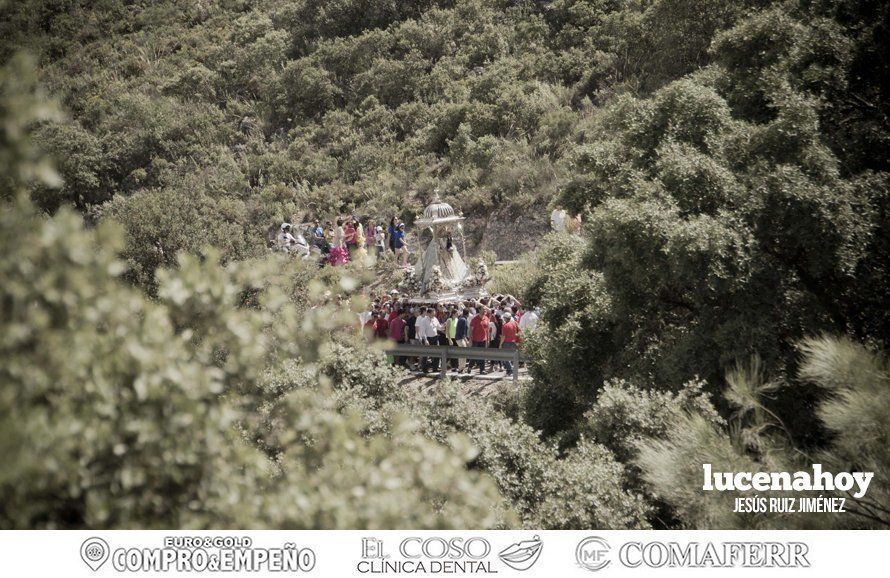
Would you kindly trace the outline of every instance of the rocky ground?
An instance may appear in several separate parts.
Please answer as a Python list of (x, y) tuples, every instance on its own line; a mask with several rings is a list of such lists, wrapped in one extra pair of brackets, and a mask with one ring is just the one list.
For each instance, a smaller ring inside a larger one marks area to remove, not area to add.
[(468, 218), (464, 226), (467, 238), (467, 252), (472, 256), (486, 250), (494, 252), (499, 260), (511, 260), (519, 258), (522, 254), (537, 248), (541, 238), (550, 231), (550, 210), (542, 203), (524, 211), (506, 210), (495, 211), (482, 217), (476, 216)]

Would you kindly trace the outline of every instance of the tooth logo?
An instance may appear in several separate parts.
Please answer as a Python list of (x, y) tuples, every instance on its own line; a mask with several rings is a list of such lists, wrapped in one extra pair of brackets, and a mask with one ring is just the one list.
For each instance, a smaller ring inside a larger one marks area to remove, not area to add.
[(93, 571), (97, 571), (105, 562), (109, 556), (109, 549), (108, 544), (102, 539), (95, 536), (84, 541), (81, 546), (80, 552), (83, 560)]
[(499, 557), (501, 561), (514, 570), (524, 571), (530, 569), (537, 561), (541, 553), (543, 544), (539, 536), (535, 536), (532, 540), (523, 541), (512, 544), (499, 553)]

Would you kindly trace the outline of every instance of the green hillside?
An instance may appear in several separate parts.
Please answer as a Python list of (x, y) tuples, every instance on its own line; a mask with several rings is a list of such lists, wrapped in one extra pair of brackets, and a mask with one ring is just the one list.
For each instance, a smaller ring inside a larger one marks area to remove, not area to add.
[[(417, 0), (0, 0), (0, 189), (3, 217), (0, 304), (1, 437), (11, 465), (0, 476), (0, 527), (360, 527), (736, 528), (887, 527), (890, 504), (890, 375), (888, 371), (890, 247), (890, 7), (878, 0)], [(373, 273), (354, 267), (317, 269), (270, 255), (267, 234), (282, 222), (347, 215), (411, 221), (436, 192), (467, 216), (468, 249), (518, 261), (494, 274), (496, 286), (544, 309), (540, 329), (523, 341), (533, 382), (489, 400), (467, 399), (451, 388), (407, 400), (384, 356), (357, 344), (346, 328)], [(730, 496), (703, 498), (696, 489), (706, 460), (730, 470), (794, 471), (818, 460), (834, 469), (878, 472), (870, 494), (845, 515), (757, 517), (730, 513)], [(549, 212), (556, 205), (583, 216), (582, 235), (549, 234)]]

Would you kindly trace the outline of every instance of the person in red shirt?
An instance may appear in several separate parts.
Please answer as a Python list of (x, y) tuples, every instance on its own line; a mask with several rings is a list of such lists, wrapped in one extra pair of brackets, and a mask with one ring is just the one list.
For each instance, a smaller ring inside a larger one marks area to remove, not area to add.
[(389, 336), (389, 322), (384, 315), (380, 314), (376, 318), (374, 322), (374, 336), (378, 339), (387, 339)]
[(505, 344), (511, 343), (515, 345), (518, 341), (519, 328), (518, 324), (511, 314), (506, 312), (503, 316), (504, 322), (501, 329), (501, 347), (503, 348)]
[(400, 311), (394, 319), (389, 324), (389, 337), (397, 343), (403, 344), (407, 342), (405, 329), (407, 324), (405, 319), (407, 315), (405, 311)]
[(354, 249), (356, 246), (356, 233), (355, 224), (353, 220), (348, 220), (344, 227), (344, 240), (346, 244), (350, 249)]
[[(501, 334), (500, 345), (502, 349), (514, 349), (518, 347), (519, 328), (518, 323), (512, 318), (512, 314), (508, 312), (503, 314), (503, 324), (501, 328)], [(505, 361), (504, 366), (506, 375), (512, 375), (514, 369), (510, 361)]]
[(391, 324), (400, 314), (402, 307), (397, 303), (393, 303), (391, 310), (388, 315), (387, 319)]
[[(488, 342), (489, 322), (489, 313), (488, 308), (483, 308), (480, 314), (475, 315), (470, 324), (470, 332), (473, 347), (487, 347)], [(485, 374), (485, 365), (484, 360), (478, 359), (474, 359), (469, 362), (468, 374), (474, 365), (479, 367), (479, 374)]]
[[(407, 312), (403, 310), (397, 312), (397, 316), (389, 322), (389, 335), (392, 340), (399, 344), (407, 343), (407, 337), (405, 329), (407, 324), (406, 320)], [(407, 358), (402, 356), (398, 356), (394, 359), (396, 364), (402, 366), (407, 366)]]

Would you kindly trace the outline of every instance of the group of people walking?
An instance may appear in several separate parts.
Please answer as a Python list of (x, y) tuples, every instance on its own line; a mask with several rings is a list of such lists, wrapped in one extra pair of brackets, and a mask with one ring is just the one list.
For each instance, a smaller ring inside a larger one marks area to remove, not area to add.
[[(383, 339), (402, 344), (447, 345), (462, 347), (515, 349), (520, 346), (522, 335), (534, 330), (540, 318), (540, 311), (537, 307), (526, 311), (515, 297), (500, 295), (479, 300), (437, 305), (417, 305), (398, 299), (396, 291), (388, 297), (373, 298), (371, 308), (360, 315), (361, 327), (367, 340)], [(481, 374), (502, 369), (508, 376), (519, 370), (509, 361), (490, 361), (460, 358), (448, 360), (450, 370), (469, 374), (475, 369)], [(431, 356), (417, 359), (398, 357), (393, 361), (398, 365), (426, 373), (439, 371), (439, 358)]]
[(322, 225), (319, 219), (312, 221), (304, 232), (297, 232), (290, 223), (283, 223), (276, 238), (277, 250), (290, 253), (295, 251), (307, 256), (313, 252), (320, 254), (322, 264), (336, 266), (357, 260), (362, 261), (370, 254), (380, 257), (388, 253), (395, 255), (397, 262), (403, 267), (407, 267), (409, 254), (404, 223), (397, 217), (393, 216), (385, 229), (382, 221), (369, 220), (365, 226), (355, 216), (347, 218), (339, 217)]

